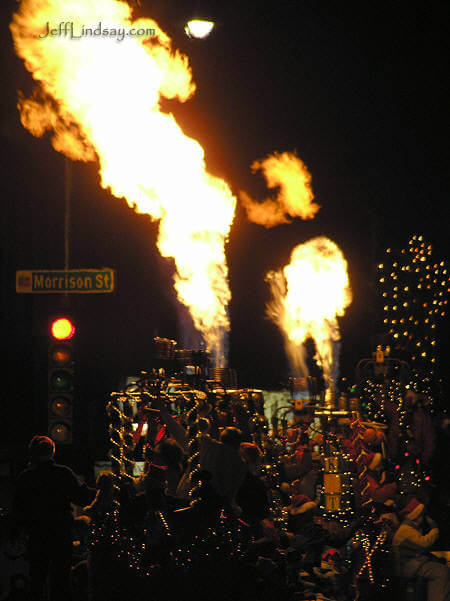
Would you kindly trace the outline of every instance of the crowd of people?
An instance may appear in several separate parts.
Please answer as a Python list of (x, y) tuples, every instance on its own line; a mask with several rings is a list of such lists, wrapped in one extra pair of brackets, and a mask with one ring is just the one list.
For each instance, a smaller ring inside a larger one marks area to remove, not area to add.
[[(356, 414), (344, 428), (323, 431), (313, 426), (313, 414), (299, 411), (288, 425), (272, 424), (272, 431), (256, 406), (242, 412), (242, 405), (223, 398), (215, 404), (203, 393), (183, 411), (176, 410), (160, 395), (152, 397), (151, 406), (141, 405), (132, 443), (136, 460), (143, 459), (141, 474), (114, 469), (99, 472), (94, 488), (81, 483), (72, 470), (54, 462), (55, 445), (47, 436), (34, 436), (29, 447), (30, 466), (18, 476), (12, 510), (3, 533), (10, 543), (25, 539), (29, 577), (10, 581), (9, 600), (58, 601), (139, 601), (151, 598), (181, 600), (185, 598), (265, 601), (274, 599), (335, 601), (406, 598), (408, 585), (423, 586), (427, 601), (450, 600), (449, 568), (443, 558), (431, 553), (439, 539), (439, 530), (428, 509), (432, 500), (427, 488), (416, 485), (409, 490), (395, 479), (395, 469), (390, 470), (386, 451), (389, 435)], [(352, 485), (351, 511), (339, 516), (325, 509), (321, 484), (325, 452), (347, 456)]]

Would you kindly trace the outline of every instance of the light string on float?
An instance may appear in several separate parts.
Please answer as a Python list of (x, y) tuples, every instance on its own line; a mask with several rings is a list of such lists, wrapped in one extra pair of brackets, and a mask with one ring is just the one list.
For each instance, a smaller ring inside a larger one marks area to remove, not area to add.
[[(113, 509), (105, 514), (102, 521), (96, 523), (91, 534), (91, 546), (106, 541), (116, 558), (127, 562), (129, 568), (141, 576), (152, 577), (162, 567), (148, 561), (155, 529), (171, 540), (166, 546), (171, 548), (167, 552), (164, 560), (167, 566), (184, 569), (200, 564), (206, 559), (221, 557), (225, 554), (232, 558), (241, 557), (246, 547), (246, 541), (244, 524), (222, 512), (216, 525), (206, 528), (200, 536), (195, 536), (192, 541), (176, 546), (176, 538), (172, 534), (168, 520), (163, 511), (154, 511), (155, 519), (146, 519), (141, 530), (128, 526), (122, 522), (120, 512), (120, 500), (121, 488), (127, 485), (133, 471), (134, 463), (133, 453), (135, 446), (133, 435), (133, 421), (144, 414), (146, 406), (150, 405), (156, 394), (167, 403), (173, 401), (176, 395), (178, 404), (182, 401), (185, 411), (180, 417), (184, 420), (188, 430), (191, 476), (199, 474), (198, 456), (198, 446), (201, 436), (206, 436), (210, 421), (199, 415), (202, 402), (206, 401), (207, 395), (201, 391), (185, 391), (170, 395), (161, 390), (164, 386), (164, 380), (158, 382), (158, 394), (153, 382), (144, 379), (130, 386), (128, 391), (112, 394), (107, 406), (107, 413), (110, 419), (109, 429), (111, 448), (109, 453), (113, 473), (114, 491), (114, 502)], [(195, 505), (200, 494), (201, 478), (191, 488), (189, 495), (191, 505)]]

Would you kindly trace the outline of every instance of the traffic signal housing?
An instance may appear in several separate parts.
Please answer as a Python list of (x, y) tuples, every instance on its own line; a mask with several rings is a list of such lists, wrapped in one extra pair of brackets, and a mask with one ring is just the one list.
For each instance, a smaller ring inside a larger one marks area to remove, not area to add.
[(73, 416), (75, 387), (74, 382), (74, 356), (73, 352), (75, 329), (72, 319), (66, 316), (62, 316), (53, 320), (50, 326), (48, 361), (48, 434), (56, 444), (71, 444), (73, 440)]

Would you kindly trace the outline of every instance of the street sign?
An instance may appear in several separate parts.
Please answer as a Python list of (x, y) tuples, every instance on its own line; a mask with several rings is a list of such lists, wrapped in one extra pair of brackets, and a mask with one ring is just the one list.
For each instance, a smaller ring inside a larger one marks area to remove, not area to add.
[(114, 291), (115, 285), (115, 270), (108, 268), (100, 269), (82, 269), (60, 270), (22, 270), (16, 272), (16, 293), (109, 293)]

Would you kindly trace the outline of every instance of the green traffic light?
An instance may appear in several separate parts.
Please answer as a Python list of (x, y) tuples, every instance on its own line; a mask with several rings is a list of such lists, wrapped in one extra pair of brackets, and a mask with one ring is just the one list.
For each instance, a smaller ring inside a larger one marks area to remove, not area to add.
[(51, 386), (53, 390), (58, 391), (68, 391), (72, 389), (73, 382), (72, 381), (72, 374), (66, 370), (57, 370), (51, 375), (50, 380)]

